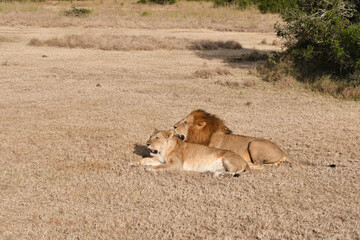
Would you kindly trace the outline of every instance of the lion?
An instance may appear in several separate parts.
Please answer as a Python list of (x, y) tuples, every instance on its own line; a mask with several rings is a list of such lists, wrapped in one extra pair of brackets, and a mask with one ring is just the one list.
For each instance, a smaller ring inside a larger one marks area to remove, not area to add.
[(276, 144), (268, 140), (252, 137), (232, 134), (232, 132), (229, 128), (225, 126), (224, 122), (216, 116), (209, 113), (203, 110), (199, 109), (193, 111), (183, 119), (176, 123), (173, 127), (176, 135), (183, 141), (190, 143), (195, 143), (226, 150), (230, 150), (239, 155), (249, 164), (253, 163), (258, 166), (265, 164), (272, 164), (279, 165), (284, 162), (294, 163)]
[(146, 170), (152, 170), (156, 171), (163, 170), (180, 170), (202, 172), (212, 172), (216, 175), (221, 175), (228, 172), (234, 175), (242, 173), (250, 169), (248, 165), (244, 159), (231, 151), (213, 148), (197, 144), (184, 142), (174, 135), (174, 130), (169, 130), (167, 131), (158, 131), (154, 132), (147, 143), (149, 148), (161, 164), (148, 166)]
[[(154, 166), (166, 163), (165, 162), (165, 161), (161, 156), (157, 150), (153, 150), (149, 147), (152, 140), (156, 138), (154, 135), (158, 133), (160, 131), (155, 128), (152, 135), (151, 135), (149, 139), (146, 143), (147, 147), (150, 151), (150, 157), (143, 158), (139, 160), (131, 162), (130, 165), (137, 165)], [(172, 129), (171, 131), (174, 133), (174, 132)]]

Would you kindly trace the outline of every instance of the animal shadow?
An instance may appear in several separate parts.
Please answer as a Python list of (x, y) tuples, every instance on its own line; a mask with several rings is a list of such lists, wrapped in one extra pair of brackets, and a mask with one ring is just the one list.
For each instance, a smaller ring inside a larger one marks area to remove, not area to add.
[(134, 153), (143, 157), (143, 158), (152, 156), (150, 154), (150, 150), (144, 145), (140, 145), (142, 144), (135, 143), (134, 145), (134, 149), (133, 153)]

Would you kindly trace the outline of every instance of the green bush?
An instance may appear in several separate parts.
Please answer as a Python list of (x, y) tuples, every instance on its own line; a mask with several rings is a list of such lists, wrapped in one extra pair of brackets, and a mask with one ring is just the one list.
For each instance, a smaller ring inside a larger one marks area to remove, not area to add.
[(298, 1), (294, 0), (259, 0), (257, 1), (259, 10), (263, 13), (269, 13), (267, 12), (275, 13), (279, 13), (287, 11), (290, 7), (291, 8), (297, 7)]
[(221, 7), (227, 6), (234, 5), (240, 9), (244, 9), (248, 7), (253, 1), (254, 0), (214, 0), (214, 4), (216, 7), (223, 6)]
[(234, 5), (240, 9), (244, 9), (251, 5), (257, 5), (261, 12), (264, 13), (272, 12), (273, 13), (278, 13), (283, 12), (292, 7), (297, 5), (297, 0), (213, 0), (215, 6), (229, 6)]
[(286, 41), (287, 50), (284, 54), (288, 56), (287, 59), (291, 59), (294, 63), (299, 73), (306, 78), (320, 76), (324, 74), (329, 74), (337, 77), (341, 77), (342, 81), (350, 81), (357, 87), (360, 83), (360, 16), (358, 10), (360, 6), (353, 3), (359, 3), (359, 0), (354, 1), (348, 0), (299, 0), (299, 5), (286, 12), (282, 13), (283, 20), (286, 24), (282, 26), (276, 26), (278, 36), (283, 37)]

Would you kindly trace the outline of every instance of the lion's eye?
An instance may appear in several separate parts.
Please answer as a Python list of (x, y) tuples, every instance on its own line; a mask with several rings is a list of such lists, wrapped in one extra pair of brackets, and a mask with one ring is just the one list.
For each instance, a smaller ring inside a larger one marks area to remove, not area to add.
[(186, 122), (184, 122), (183, 125), (186, 125)]
[(155, 138), (154, 140), (158, 140), (160, 138), (156, 137)]

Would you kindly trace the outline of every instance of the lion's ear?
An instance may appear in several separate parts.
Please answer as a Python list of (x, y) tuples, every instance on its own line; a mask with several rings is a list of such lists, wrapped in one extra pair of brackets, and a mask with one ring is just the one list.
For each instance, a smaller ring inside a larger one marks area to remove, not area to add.
[(153, 133), (154, 135), (157, 131), (158, 133), (158, 129), (154, 128)]
[(197, 126), (200, 128), (202, 128), (206, 126), (206, 122), (204, 121), (200, 121), (202, 122), (197, 122)]
[(173, 130), (170, 130), (166, 132), (165, 135), (166, 138), (171, 138), (169, 137), (173, 136)]

